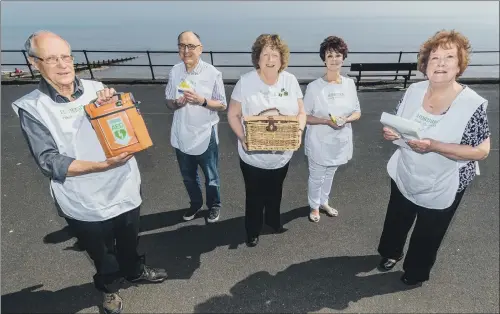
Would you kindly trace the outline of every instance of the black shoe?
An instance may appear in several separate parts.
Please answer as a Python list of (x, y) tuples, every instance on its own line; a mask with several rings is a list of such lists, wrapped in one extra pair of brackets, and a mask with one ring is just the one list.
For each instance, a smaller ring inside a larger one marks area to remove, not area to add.
[(402, 259), (404, 255), (402, 255), (395, 261), (391, 259), (391, 260), (388, 258), (382, 258), (381, 262), (379, 264), (379, 268), (384, 271), (388, 271), (392, 269), (397, 263), (398, 262)]
[(183, 216), (183, 218), (185, 221), (189, 221), (195, 218), (196, 214), (201, 210), (201, 207), (197, 208), (190, 207), (187, 211)]
[(246, 245), (249, 247), (254, 247), (258, 244), (259, 240), (259, 239), (258, 235), (257, 237), (251, 237), (247, 238)]
[(210, 223), (212, 223), (218, 221), (220, 216), (220, 208), (218, 207), (214, 207), (209, 210), (207, 221)]
[(407, 285), (412, 286), (422, 285), (422, 282), (424, 281), (421, 281), (409, 278), (408, 278), (404, 273), (400, 279), (403, 283)]
[(130, 282), (146, 281), (154, 283), (157, 283), (162, 282), (167, 278), (167, 274), (165, 270), (160, 268), (154, 268), (144, 265), (142, 274), (137, 277), (133, 278), (128, 278), (126, 279)]
[(281, 234), (287, 231), (288, 231), (288, 229), (283, 227), (282, 225), (280, 228), (276, 229), (274, 229), (274, 233), (277, 234)]

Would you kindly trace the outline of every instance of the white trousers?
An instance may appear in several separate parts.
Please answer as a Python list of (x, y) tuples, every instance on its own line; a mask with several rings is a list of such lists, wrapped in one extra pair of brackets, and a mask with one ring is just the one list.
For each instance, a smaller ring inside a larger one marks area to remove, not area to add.
[(316, 163), (309, 158), (308, 157), (309, 168), (308, 191), (308, 201), (310, 208), (315, 209), (319, 209), (319, 206), (328, 203), (330, 193), (332, 185), (333, 179), (335, 173), (339, 166), (323, 166)]

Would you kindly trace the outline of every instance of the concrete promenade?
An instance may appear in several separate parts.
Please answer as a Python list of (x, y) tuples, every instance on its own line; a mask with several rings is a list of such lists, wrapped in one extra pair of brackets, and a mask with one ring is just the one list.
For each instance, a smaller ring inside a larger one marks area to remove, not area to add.
[[(155, 146), (136, 155), (142, 174), (144, 196), (140, 250), (147, 253), (146, 261), (149, 265), (166, 268), (169, 278), (163, 284), (127, 286), (122, 291), (125, 313), (220, 312), (397, 312), (490, 313), (499, 311), (499, 85), (470, 85), (481, 95), (489, 100), (488, 117), (492, 134), (492, 152), (487, 160), (480, 162), (481, 173), (467, 191), (442, 246), (430, 280), (419, 288), (410, 289), (400, 282), (402, 261), (391, 272), (381, 273), (376, 268), (379, 258), (376, 250), (384, 219), (389, 195), (389, 179), (386, 173), (386, 164), (394, 149), (393, 144), (383, 141), (379, 119), (382, 112), (393, 110), (404, 91), (372, 91), (359, 93), (362, 111), (362, 119), (354, 125), (354, 155), (352, 161), (336, 173), (330, 201), (339, 211), (339, 216), (333, 219), (322, 214), (320, 223), (308, 222), (307, 191), (307, 164), (302, 147), (293, 157), (285, 183), (282, 205), (282, 219), (289, 230), (281, 235), (262, 235), (258, 247), (248, 249), (244, 243), (244, 185), (240, 169), (235, 137), (229, 127), (225, 112), (220, 114), (220, 168), (223, 209), (219, 223), (207, 224), (202, 217), (189, 222), (182, 222), (183, 211), (189, 204), (170, 139), (172, 113), (164, 106), (164, 85), (111, 85), (119, 91), (130, 91), (142, 104), (142, 110)], [(49, 193), (49, 181), (37, 168), (20, 131), (18, 119), (11, 108), (12, 101), (34, 89), (36, 85), (9, 86), (1, 87), (1, 235), (2, 239), (1, 298), (2, 313), (72, 313), (77, 312), (98, 313), (102, 298), (92, 285), (93, 268), (87, 256), (73, 247), (75, 240), (67, 234), (65, 221), (58, 217)], [(232, 88), (227, 86), (226, 95), (230, 97)]]

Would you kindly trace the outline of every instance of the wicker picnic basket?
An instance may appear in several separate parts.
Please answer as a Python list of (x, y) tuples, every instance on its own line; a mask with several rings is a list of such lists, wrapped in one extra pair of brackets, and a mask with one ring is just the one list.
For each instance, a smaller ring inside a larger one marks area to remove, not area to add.
[(297, 116), (290, 116), (282, 115), (276, 107), (262, 111), (257, 115), (244, 117), (244, 120), (246, 132), (247, 147), (249, 151), (296, 151), (300, 146), (299, 120)]

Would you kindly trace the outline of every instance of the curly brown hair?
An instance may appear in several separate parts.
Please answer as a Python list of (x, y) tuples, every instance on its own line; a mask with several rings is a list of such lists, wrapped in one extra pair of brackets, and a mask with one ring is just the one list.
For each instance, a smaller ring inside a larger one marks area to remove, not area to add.
[(331, 50), (332, 50), (339, 53), (343, 55), (343, 59), (344, 61), (347, 57), (348, 53), (348, 49), (347, 45), (343, 39), (339, 37), (335, 36), (330, 36), (326, 38), (325, 38), (321, 44), (320, 47), (320, 57), (323, 62), (325, 61), (326, 53)]
[(256, 40), (252, 46), (252, 54), (251, 52), (252, 63), (255, 69), (259, 69), (259, 61), (262, 50), (267, 46), (274, 50), (278, 50), (280, 54), (281, 66), (278, 73), (282, 72), (288, 65), (289, 60), (290, 52), (288, 45), (281, 39), (279, 35), (275, 34), (261, 34)]
[(425, 75), (430, 55), (432, 51), (434, 51), (440, 47), (444, 49), (451, 49), (455, 45), (457, 49), (459, 72), (457, 74), (457, 78), (463, 74), (468, 65), (470, 60), (471, 46), (467, 37), (460, 33), (454, 30), (449, 31), (445, 30), (442, 30), (437, 32), (425, 42), (421, 45), (418, 57), (418, 70)]

